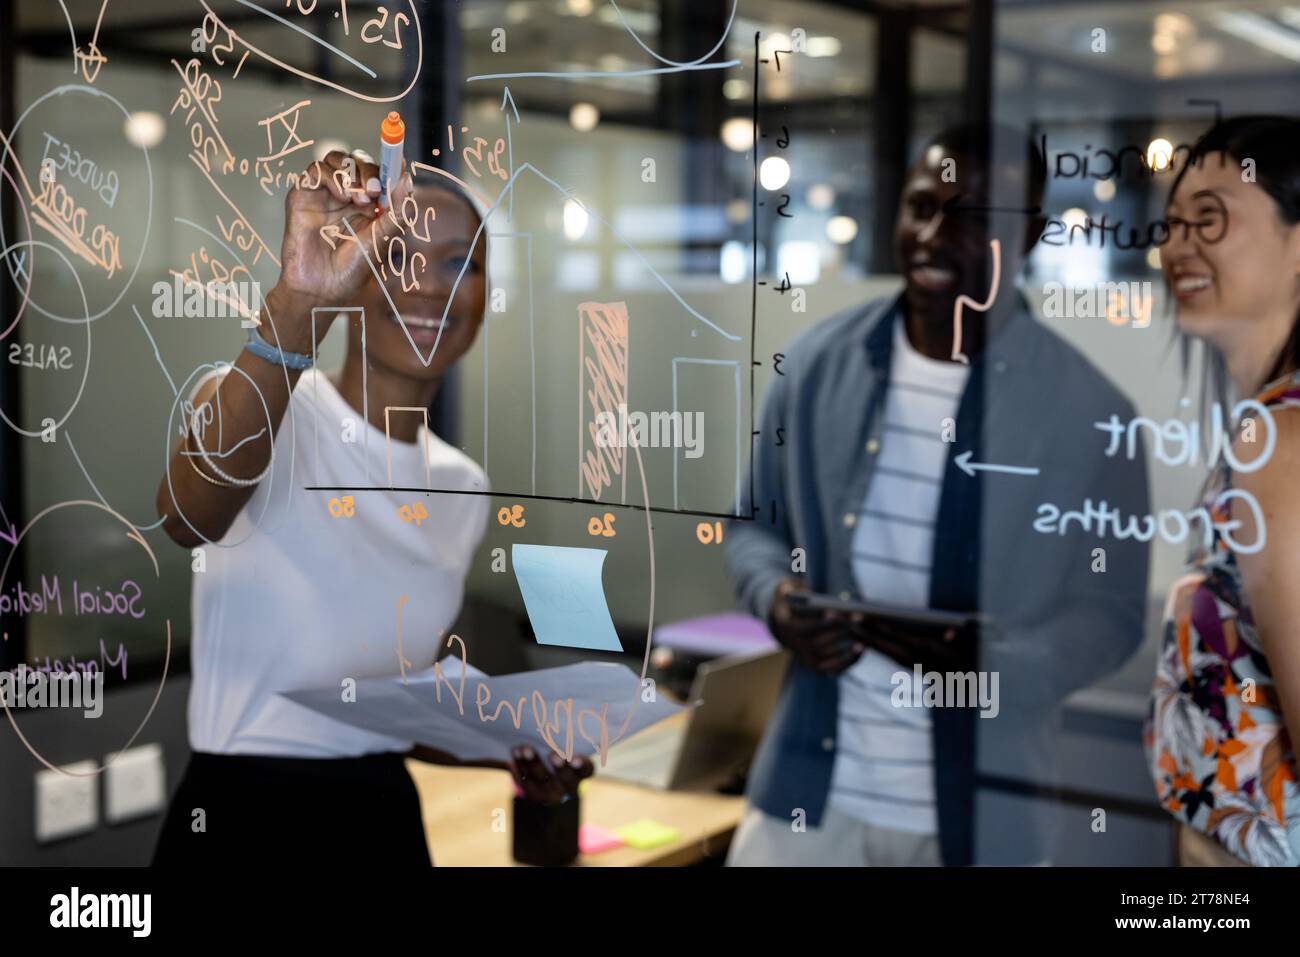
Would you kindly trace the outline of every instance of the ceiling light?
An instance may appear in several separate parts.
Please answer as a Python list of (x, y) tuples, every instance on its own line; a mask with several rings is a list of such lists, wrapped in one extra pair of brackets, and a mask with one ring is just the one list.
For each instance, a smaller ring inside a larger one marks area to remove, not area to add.
[(761, 163), (759, 173), (760, 184), (769, 191), (780, 189), (788, 183), (791, 171), (789, 163), (782, 157), (768, 157)]
[(1089, 219), (1088, 215), (1082, 208), (1076, 207), (1072, 207), (1064, 212), (1061, 218), (1063, 223), (1068, 227), (1084, 227)]
[(790, 51), (792, 40), (786, 33), (776, 32), (767, 36), (766, 41), (766, 51), (768, 56), (771, 56), (774, 51)]
[(814, 210), (823, 211), (830, 208), (835, 198), (835, 193), (832, 187), (823, 183), (812, 184), (807, 192), (806, 199), (809, 206)]
[(832, 57), (837, 55), (841, 52), (842, 46), (840, 40), (832, 36), (816, 36), (808, 38), (806, 45), (806, 52), (809, 57)]
[(832, 217), (826, 224), (826, 235), (833, 242), (840, 245), (846, 245), (852, 242), (858, 232), (858, 224), (854, 218), (843, 215)]
[(590, 220), (589, 212), (575, 199), (567, 199), (563, 208), (563, 230), (566, 238), (572, 241), (580, 240), (586, 234)]
[(587, 132), (595, 128), (599, 122), (600, 117), (599, 110), (592, 103), (580, 102), (573, 105), (569, 114), (569, 120), (572, 127), (579, 132)]
[(721, 137), (725, 145), (730, 149), (736, 152), (744, 152), (752, 147), (754, 140), (753, 120), (743, 118), (730, 118), (723, 123), (721, 129)]
[(1168, 34), (1177, 37), (1188, 35), (1195, 32), (1194, 24), (1186, 15), (1179, 13), (1163, 13), (1156, 16), (1153, 26), (1156, 33)]
[(738, 100), (746, 98), (750, 93), (750, 84), (743, 79), (733, 78), (724, 82), (722, 90), (725, 97), (731, 100)]
[(166, 125), (164, 118), (158, 113), (150, 111), (139, 111), (130, 113), (124, 125), (124, 133), (126, 138), (132, 145), (145, 149), (153, 148), (164, 138)]
[(1173, 54), (1177, 50), (1179, 43), (1178, 37), (1171, 33), (1165, 32), (1157, 32), (1152, 35), (1151, 43), (1152, 49), (1155, 53), (1163, 55)]
[(1168, 169), (1173, 160), (1173, 144), (1165, 138), (1155, 138), (1149, 144), (1146, 151), (1146, 161), (1149, 169), (1159, 172)]
[(748, 273), (751, 259), (746, 254), (748, 248), (737, 240), (728, 240), (721, 246), (719, 268), (722, 281), (729, 284), (737, 284), (743, 281)]

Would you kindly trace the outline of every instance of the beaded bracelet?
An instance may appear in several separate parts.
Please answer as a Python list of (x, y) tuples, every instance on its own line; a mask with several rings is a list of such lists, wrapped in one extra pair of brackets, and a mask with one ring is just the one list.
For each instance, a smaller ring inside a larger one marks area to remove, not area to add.
[[(274, 458), (259, 475), (251, 479), (240, 479), (226, 473), (210, 459), (210, 454), (204, 447), (197, 431), (191, 430), (189, 434), (193, 436), (203, 461), (222, 479), (228, 484), (224, 487), (249, 487), (256, 486), (271, 470)], [(207, 475), (191, 461), (191, 465), (198, 471), (200, 475), (214, 484), (220, 484)]]

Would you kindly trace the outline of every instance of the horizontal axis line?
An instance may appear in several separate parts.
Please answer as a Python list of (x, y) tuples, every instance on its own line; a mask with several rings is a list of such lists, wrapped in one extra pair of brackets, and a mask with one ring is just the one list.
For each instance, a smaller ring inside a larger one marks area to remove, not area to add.
[[(452, 494), (548, 501), (644, 511), (644, 506), (624, 503), (607, 502), (583, 498), (514, 493), (504, 491), (385, 486), (363, 487), (339, 486), (306, 486), (302, 491), (351, 492), (382, 491), (414, 492), (430, 494)], [(742, 521), (756, 521), (752, 518), (728, 513), (651, 506), (650, 511), (660, 513), (704, 517)]]

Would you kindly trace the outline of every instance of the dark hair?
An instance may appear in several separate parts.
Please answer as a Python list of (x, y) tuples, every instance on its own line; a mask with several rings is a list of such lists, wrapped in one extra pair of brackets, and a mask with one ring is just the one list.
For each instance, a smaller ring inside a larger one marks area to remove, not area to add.
[(1026, 208), (1041, 210), (1047, 183), (1047, 161), (1024, 130), (998, 123), (992, 124), (968, 123), (946, 128), (928, 141), (926, 149), (936, 144), (944, 147), (950, 154), (975, 160), (980, 168), (991, 172), (995, 169), (1009, 169), (1022, 175), (1024, 187), (1023, 200)]
[[(1271, 115), (1240, 116), (1221, 121), (1199, 138), (1173, 182), (1169, 195), (1171, 201), (1189, 166), (1202, 164), (1210, 154), (1218, 153), (1240, 164), (1248, 160), (1253, 164), (1254, 182), (1273, 199), (1280, 221), (1289, 226), (1300, 224), (1300, 119)], [(1205, 356), (1202, 403), (1203, 410), (1211, 396), (1221, 400), (1227, 393), (1227, 374), (1222, 355), (1204, 342)], [(1300, 314), (1298, 314), (1286, 341), (1260, 385), (1270, 382), (1290, 368), (1300, 368)], [(1190, 363), (1191, 338), (1180, 333), (1184, 375)]]

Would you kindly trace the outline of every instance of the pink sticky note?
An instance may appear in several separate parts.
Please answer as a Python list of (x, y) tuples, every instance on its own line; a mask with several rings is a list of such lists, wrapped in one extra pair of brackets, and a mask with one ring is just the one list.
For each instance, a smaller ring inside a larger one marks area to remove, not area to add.
[(579, 837), (580, 852), (584, 854), (595, 854), (625, 845), (624, 840), (609, 830), (597, 824), (584, 824), (580, 826)]

